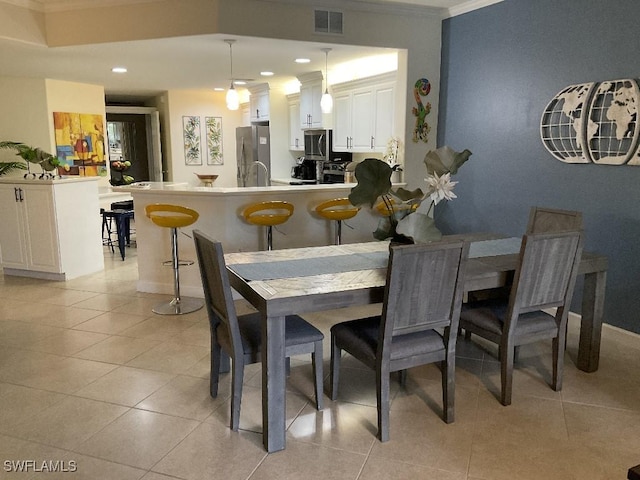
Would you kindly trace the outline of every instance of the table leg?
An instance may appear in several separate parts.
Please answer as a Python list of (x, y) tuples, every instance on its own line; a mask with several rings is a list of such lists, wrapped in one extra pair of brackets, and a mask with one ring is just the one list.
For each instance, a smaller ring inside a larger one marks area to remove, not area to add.
[(285, 316), (263, 318), (262, 327), (262, 338), (263, 342), (262, 355), (262, 407), (263, 429), (263, 444), (268, 452), (283, 450), (286, 444), (285, 435), (285, 392), (286, 386), (285, 363)]
[(579, 347), (577, 365), (580, 370), (587, 372), (594, 372), (598, 369), (602, 326), (604, 309), (604, 302), (606, 282), (606, 271), (585, 274), (584, 279)]

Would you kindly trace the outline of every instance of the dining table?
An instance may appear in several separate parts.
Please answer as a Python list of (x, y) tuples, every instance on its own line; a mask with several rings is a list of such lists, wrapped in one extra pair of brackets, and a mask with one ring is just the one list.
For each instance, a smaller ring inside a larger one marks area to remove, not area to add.
[[(268, 453), (282, 450), (286, 448), (285, 426), (285, 386), (286, 377), (284, 332), (286, 315), (296, 314), (383, 302), (390, 245), (388, 241), (371, 242), (265, 251), (228, 253), (225, 257), (231, 286), (262, 314), (262, 402), (263, 444)], [(464, 283), (465, 293), (505, 286), (510, 282), (518, 262), (521, 238), (514, 237), (502, 238), (493, 234), (464, 234), (447, 236), (443, 239), (470, 241), (470, 248)], [(606, 256), (583, 251), (578, 272), (583, 277), (582, 305), (577, 367), (586, 372), (595, 372), (598, 367), (607, 268), (608, 264)]]

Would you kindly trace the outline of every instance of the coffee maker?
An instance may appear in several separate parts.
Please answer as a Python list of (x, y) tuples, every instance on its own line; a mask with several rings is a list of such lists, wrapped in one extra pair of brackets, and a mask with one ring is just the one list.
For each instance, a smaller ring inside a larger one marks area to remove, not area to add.
[(292, 169), (291, 177), (295, 179), (309, 181), (314, 181), (317, 179), (316, 174), (316, 162), (314, 161), (305, 159), (305, 157), (299, 157), (296, 162), (296, 165)]

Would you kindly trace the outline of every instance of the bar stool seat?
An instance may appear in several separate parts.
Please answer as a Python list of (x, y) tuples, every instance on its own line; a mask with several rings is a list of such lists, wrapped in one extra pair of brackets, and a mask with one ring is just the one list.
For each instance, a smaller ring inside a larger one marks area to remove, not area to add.
[(285, 223), (290, 218), (294, 211), (294, 205), (284, 201), (266, 201), (249, 205), (243, 210), (242, 215), (247, 222), (254, 225), (263, 226), (267, 226), (267, 250), (272, 250), (272, 230), (273, 226)]
[(180, 261), (178, 255), (178, 246), (177, 229), (191, 225), (197, 221), (199, 214), (194, 210), (183, 206), (168, 204), (148, 204), (145, 209), (146, 216), (156, 225), (165, 228), (171, 228), (171, 238), (172, 260), (164, 263), (169, 264), (173, 267), (174, 279), (174, 297), (170, 302), (157, 305), (151, 310), (155, 313), (165, 315), (176, 315), (190, 313), (203, 307), (203, 301), (199, 299), (187, 298), (180, 297), (179, 270), (179, 266), (192, 265), (194, 261)]
[(335, 244), (341, 244), (341, 233), (342, 221), (350, 219), (356, 216), (360, 209), (359, 207), (352, 205), (348, 198), (339, 198), (326, 201), (319, 204), (315, 209), (316, 213), (324, 219), (337, 221), (335, 237)]

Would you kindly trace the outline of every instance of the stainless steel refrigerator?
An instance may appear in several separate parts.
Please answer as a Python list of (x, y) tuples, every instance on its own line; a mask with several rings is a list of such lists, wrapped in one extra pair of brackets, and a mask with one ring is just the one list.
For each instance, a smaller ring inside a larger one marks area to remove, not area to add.
[(237, 184), (240, 187), (263, 186), (270, 185), (270, 135), (268, 126), (251, 126), (249, 127), (240, 127), (236, 129)]

